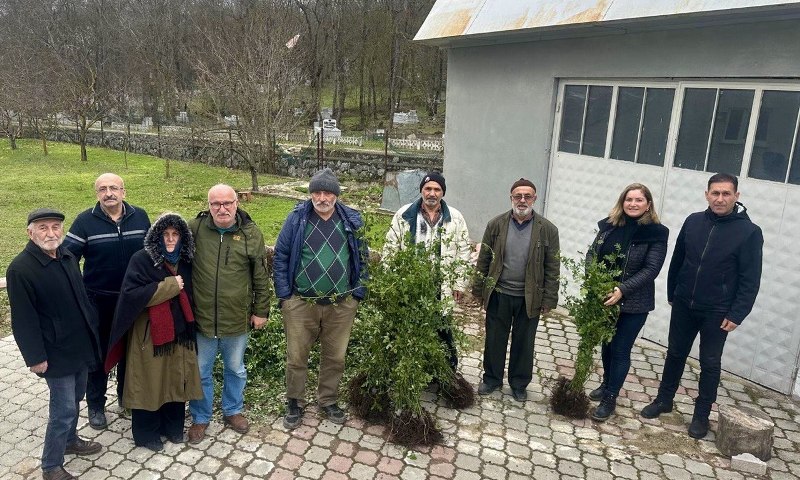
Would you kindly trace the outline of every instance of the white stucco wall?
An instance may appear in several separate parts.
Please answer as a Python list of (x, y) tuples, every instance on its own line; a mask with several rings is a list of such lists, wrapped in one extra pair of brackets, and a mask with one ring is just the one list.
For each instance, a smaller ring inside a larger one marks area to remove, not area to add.
[[(570, 165), (568, 172), (554, 162), (554, 176), (561, 175), (547, 192), (549, 162), (556, 157), (551, 151), (559, 79), (703, 79), (772, 78), (800, 82), (800, 20), (552, 41), (450, 49), (449, 53), (445, 167), (448, 184), (448, 200), (465, 214), (473, 238), (479, 240), (489, 218), (509, 208), (508, 188), (520, 175), (531, 179), (539, 186), (540, 202), (536, 209), (550, 217), (561, 230), (563, 251), (583, 250), (590, 241), (596, 220), (603, 217), (624, 185), (641, 180), (653, 188), (665, 223), (672, 229), (670, 251), (686, 213), (705, 209), (702, 192), (709, 173), (675, 169), (665, 174), (664, 168), (600, 160)], [(797, 375), (800, 335), (800, 264), (797, 254), (786, 249), (800, 236), (800, 225), (790, 213), (800, 196), (800, 187), (744, 178), (741, 183), (742, 199), (765, 232), (765, 273), (755, 309), (739, 330), (728, 338), (723, 368), (785, 393), (800, 395), (800, 379)], [(667, 265), (657, 282), (657, 308), (648, 321), (644, 336), (665, 345), (669, 313), (664, 296)]]

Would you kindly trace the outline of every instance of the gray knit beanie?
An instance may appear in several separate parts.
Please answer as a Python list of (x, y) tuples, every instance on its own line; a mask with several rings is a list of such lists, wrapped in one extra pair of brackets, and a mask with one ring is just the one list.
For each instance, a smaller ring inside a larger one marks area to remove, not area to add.
[(313, 175), (309, 183), (309, 192), (312, 193), (322, 191), (330, 192), (338, 197), (340, 194), (340, 185), (337, 178), (330, 168), (326, 168)]

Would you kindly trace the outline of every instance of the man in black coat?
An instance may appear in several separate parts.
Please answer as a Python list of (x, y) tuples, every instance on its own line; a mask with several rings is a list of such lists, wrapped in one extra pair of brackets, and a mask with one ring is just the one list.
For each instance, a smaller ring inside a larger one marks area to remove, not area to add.
[(19, 349), (30, 371), (46, 379), (50, 392), (48, 425), (45, 435), (42, 459), (42, 471), (45, 480), (62, 480), (75, 478), (63, 469), (64, 454), (86, 455), (98, 453), (101, 449), (100, 443), (83, 440), (76, 435), (79, 405), (84, 396), (88, 370), (98, 365), (100, 348), (96, 314), (86, 294), (76, 258), (70, 251), (62, 247), (64, 215), (56, 210), (39, 209), (29, 213), (27, 232), (30, 240), (23, 251), (12, 261), (7, 271), (7, 287), (11, 310), (12, 330)]
[(708, 180), (708, 189), (705, 193), (709, 208), (704, 211), (691, 214), (684, 223), (677, 239), (668, 274), (667, 297), (672, 308), (667, 352), (662, 379), (656, 399), (642, 410), (641, 415), (646, 418), (653, 418), (673, 410), (673, 400), (685, 367), (686, 359), (699, 332), (700, 338), (699, 358), (701, 371), (693, 418), (688, 430), (689, 435), (694, 438), (704, 438), (709, 428), (708, 418), (717, 394), (720, 377), (722, 352), (728, 333), (734, 331), (752, 309), (760, 286), (763, 239), (761, 229), (750, 220), (743, 205), (739, 202), (738, 179), (731, 174), (717, 173)]

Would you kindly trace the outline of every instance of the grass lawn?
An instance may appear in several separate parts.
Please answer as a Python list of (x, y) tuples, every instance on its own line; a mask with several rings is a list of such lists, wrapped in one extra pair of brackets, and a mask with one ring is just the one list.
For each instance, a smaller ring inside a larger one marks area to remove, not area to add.
[[(35, 208), (46, 207), (57, 208), (65, 213), (67, 229), (78, 213), (97, 203), (93, 186), (95, 178), (105, 172), (113, 172), (124, 178), (126, 190), (126, 202), (143, 207), (152, 220), (165, 211), (177, 212), (188, 220), (207, 207), (207, 191), (213, 184), (226, 183), (236, 188), (248, 188), (251, 182), (248, 172), (173, 160), (170, 161), (170, 178), (165, 178), (165, 160), (147, 155), (128, 154), (126, 167), (123, 152), (99, 148), (88, 148), (88, 162), (81, 162), (78, 145), (50, 142), (48, 157), (42, 154), (39, 142), (31, 140), (20, 140), (18, 150), (11, 150), (7, 142), (0, 143), (0, 210), (4, 214), (0, 228), (0, 277), (4, 276), (9, 263), (22, 249), (27, 242), (26, 223), (27, 214)], [(241, 205), (252, 217), (264, 234), (266, 243), (272, 246), (288, 213), (295, 204), (294, 200), (265, 196), (256, 196), (253, 200)], [(390, 217), (372, 215), (373, 230), (367, 234), (372, 248), (381, 248), (383, 235), (388, 228)], [(292, 179), (265, 175), (259, 175), (259, 184), (281, 183)], [(5, 292), (0, 290), (0, 324), (7, 311)], [(359, 198), (357, 192), (352, 192), (353, 199), (343, 198), (345, 202)]]

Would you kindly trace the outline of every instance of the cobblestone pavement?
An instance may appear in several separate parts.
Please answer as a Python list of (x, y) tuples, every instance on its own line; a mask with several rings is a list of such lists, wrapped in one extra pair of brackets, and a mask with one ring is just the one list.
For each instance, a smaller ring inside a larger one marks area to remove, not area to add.
[[(80, 435), (100, 442), (105, 447), (101, 454), (83, 458), (67, 456), (66, 470), (87, 479), (292, 479), (493, 479), (657, 479), (741, 479), (749, 477), (730, 469), (730, 459), (721, 456), (714, 444), (717, 414), (712, 412), (712, 431), (704, 441), (692, 440), (685, 432), (693, 410), (691, 398), (696, 392), (698, 369), (690, 363), (677, 399), (678, 409), (655, 420), (643, 420), (637, 413), (656, 394), (665, 349), (648, 342), (638, 342), (634, 348), (631, 374), (622, 390), (616, 415), (605, 423), (571, 421), (550, 412), (541, 379), (560, 373), (569, 375), (578, 337), (571, 322), (559, 318), (542, 321), (537, 337), (536, 360), (539, 376), (528, 389), (529, 399), (525, 404), (514, 401), (507, 386), (479, 400), (475, 407), (460, 411), (447, 408), (431, 393), (426, 393), (425, 406), (433, 411), (446, 436), (443, 446), (410, 450), (386, 442), (386, 428), (351, 418), (341, 427), (321, 418), (313, 407), (306, 414), (303, 426), (291, 432), (284, 431), (279, 418), (242, 436), (214, 421), (209, 428), (210, 437), (196, 446), (168, 443), (162, 453), (133, 446), (129, 421), (116, 406), (108, 407), (109, 429), (100, 433), (89, 428), (84, 407), (79, 424)], [(11, 336), (0, 341), (0, 479), (40, 478), (39, 460), (47, 415), (47, 384), (27, 371)], [(768, 479), (800, 479), (800, 404), (735, 376), (723, 375), (719, 403), (748, 405), (767, 412), (776, 422), (773, 457), (768, 463)], [(462, 358), (461, 371), (470, 382), (477, 384), (481, 370), (481, 352), (475, 351)], [(479, 336), (481, 330), (475, 325), (467, 327), (468, 333)], [(597, 387), (596, 374), (587, 388)]]

